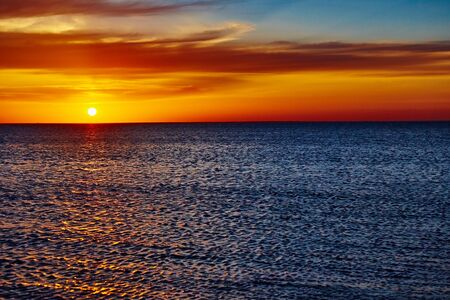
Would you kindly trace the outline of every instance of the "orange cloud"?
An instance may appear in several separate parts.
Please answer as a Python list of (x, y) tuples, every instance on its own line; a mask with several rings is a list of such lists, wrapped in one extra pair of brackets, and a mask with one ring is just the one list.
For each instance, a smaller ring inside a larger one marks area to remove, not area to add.
[(225, 44), (206, 47), (199, 47), (202, 43), (227, 37), (238, 29), (224, 29), (207, 31), (181, 38), (146, 41), (135, 40), (132, 36), (122, 36), (122, 40), (117, 42), (108, 42), (109, 34), (75, 32), (62, 34), (5, 32), (0, 32), (0, 68), (134, 68), (145, 69), (149, 72), (242, 72), (246, 73), (271, 72), (358, 70), (366, 71), (413, 72), (438, 74), (450, 72), (450, 42), (404, 43), (371, 43), (363, 44), (341, 43), (300, 44), (286, 43), (276, 43), (256, 45)]

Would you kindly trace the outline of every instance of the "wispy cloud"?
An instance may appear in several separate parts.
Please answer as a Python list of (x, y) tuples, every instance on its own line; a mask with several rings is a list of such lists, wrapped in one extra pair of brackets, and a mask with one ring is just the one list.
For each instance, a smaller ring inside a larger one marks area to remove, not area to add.
[(0, 18), (26, 17), (41, 16), (63, 15), (72, 14), (101, 15), (121, 16), (159, 14), (161, 13), (174, 12), (191, 7), (198, 7), (211, 5), (217, 3), (217, 0), (172, 1), (168, 0), (162, 1), (125, 1), (91, 0), (66, 0), (62, 1), (54, 0), (2, 0), (0, 3)]
[(64, 98), (73, 95), (78, 92), (79, 93), (76, 89), (68, 87), (54, 87), (50, 86), (48, 87), (2, 87), (0, 94), (0, 101), (6, 100), (11, 101), (29, 101), (30, 99), (33, 101), (59, 101)]
[[(9, 75), (14, 74), (22, 76), (23, 86), (3, 86), (0, 90), (0, 100), (36, 102), (59, 102), (68, 100), (75, 101), (80, 101), (93, 95), (97, 96), (102, 95), (114, 95), (115, 99), (132, 99), (136, 100), (161, 99), (168, 97), (196, 95), (210, 93), (228, 88), (241, 86), (247, 82), (244, 78), (238, 78), (232, 74), (165, 74), (157, 76), (141, 73), (131, 77), (127, 74), (126, 70), (114, 70), (102, 73), (85, 71), (81, 74), (68, 72), (60, 73), (49, 70), (34, 70), (18, 72), (9, 71)], [(38, 78), (42, 81), (55, 75), (52, 81), (45, 85), (36, 84), (34, 80)]]
[(396, 53), (404, 51), (409, 52), (413, 51), (417, 53), (422, 52), (446, 52), (450, 50), (450, 41), (439, 41), (415, 43), (381, 43), (383, 42), (375, 43), (357, 43), (335, 42), (309, 43), (309, 44), (286, 41), (275, 41), (264, 46), (269, 50), (275, 49), (279, 51), (310, 51), (312, 50), (327, 53), (325, 52), (342, 53), (355, 53), (359, 52), (363, 54), (372, 52), (379, 53), (387, 53), (391, 52)]

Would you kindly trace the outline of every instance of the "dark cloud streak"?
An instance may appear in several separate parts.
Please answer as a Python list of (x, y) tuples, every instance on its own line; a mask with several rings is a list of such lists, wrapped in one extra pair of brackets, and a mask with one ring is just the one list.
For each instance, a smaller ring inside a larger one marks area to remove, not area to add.
[(271, 46), (279, 50), (287, 50), (285, 51), (294, 50), (299, 51), (303, 50), (308, 51), (312, 50), (325, 52), (330, 51), (336, 53), (346, 53), (347, 51), (353, 53), (359, 52), (363, 53), (378, 52), (378, 53), (387, 52), (413, 51), (417, 53), (420, 52), (446, 52), (450, 51), (450, 41), (440, 41), (416, 43), (355, 43), (333, 42), (329, 42), (305, 44), (287, 41), (278, 41), (268, 44)]

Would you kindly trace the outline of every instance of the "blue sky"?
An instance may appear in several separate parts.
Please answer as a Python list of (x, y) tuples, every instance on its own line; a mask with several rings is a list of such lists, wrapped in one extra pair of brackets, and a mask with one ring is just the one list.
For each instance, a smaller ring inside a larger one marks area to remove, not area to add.
[(444, 0), (362, 0), (358, 1), (352, 0), (249, 0), (245, 1), (228, 1), (209, 12), (212, 18), (227, 20), (234, 19), (238, 21), (245, 21), (255, 25), (256, 30), (250, 35), (261, 39), (294, 39), (310, 41), (319, 40), (372, 41), (384, 40), (389, 41), (416, 41), (445, 40), (450, 38), (450, 0)]

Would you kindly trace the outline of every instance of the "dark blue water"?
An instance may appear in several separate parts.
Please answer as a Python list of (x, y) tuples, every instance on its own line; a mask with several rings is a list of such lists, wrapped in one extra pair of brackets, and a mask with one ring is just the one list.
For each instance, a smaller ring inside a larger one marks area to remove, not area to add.
[(18, 299), (76, 299), (91, 298), (120, 299), (356, 299), (450, 298), (449, 155), (450, 136), (449, 123), (323, 124), (294, 124), (63, 125), (0, 126), (0, 297)]

